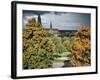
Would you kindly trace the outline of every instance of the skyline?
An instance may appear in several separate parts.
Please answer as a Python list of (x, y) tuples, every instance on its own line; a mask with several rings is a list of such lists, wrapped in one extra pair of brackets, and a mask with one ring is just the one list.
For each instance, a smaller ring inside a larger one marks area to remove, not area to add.
[(91, 15), (86, 13), (77, 13), (65, 12), (61, 12), (47, 11), (30, 11), (24, 10), (23, 13), (23, 25), (24, 27), (27, 23), (28, 19), (34, 18), (33, 17), (37, 20), (39, 14), (41, 17), (41, 21), (42, 25), (46, 28), (50, 28), (50, 23), (52, 23), (52, 28), (58, 29), (61, 30), (77, 30), (80, 26), (85, 25), (90, 26), (91, 20), (90, 22)]

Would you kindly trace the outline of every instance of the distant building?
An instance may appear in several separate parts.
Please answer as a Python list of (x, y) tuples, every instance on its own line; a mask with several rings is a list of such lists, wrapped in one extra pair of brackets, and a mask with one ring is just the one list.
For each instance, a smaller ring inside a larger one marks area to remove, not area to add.
[(42, 24), (41, 21), (41, 17), (39, 13), (38, 17), (38, 21), (41, 25)]
[(52, 29), (52, 22), (50, 20), (50, 29)]
[(54, 29), (52, 26), (52, 22), (50, 22), (50, 28), (46, 28), (46, 29), (49, 33), (55, 35), (53, 36), (58, 36), (59, 34), (59, 30), (58, 29)]

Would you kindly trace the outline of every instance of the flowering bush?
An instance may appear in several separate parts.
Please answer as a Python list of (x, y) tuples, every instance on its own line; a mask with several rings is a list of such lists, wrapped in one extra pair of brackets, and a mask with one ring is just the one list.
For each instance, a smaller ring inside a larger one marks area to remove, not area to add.
[(52, 41), (53, 40), (50, 40), (47, 36), (46, 32), (42, 26), (43, 25), (41, 25), (37, 22), (36, 22), (34, 18), (30, 20), (29, 21), (25, 28), (23, 28), (23, 68), (26, 69), (42, 68), (45, 68), (52, 67), (52, 63), (53, 63), (52, 61), (54, 60), (54, 56), (53, 55), (55, 47)]
[(81, 27), (75, 34), (76, 38), (75, 36), (75, 42), (73, 44), (71, 52), (72, 52), (70, 62), (73, 66), (87, 66), (91, 65), (91, 61), (90, 63), (91, 60), (90, 55), (91, 55), (90, 51), (91, 53), (90, 49), (91, 51), (91, 46), (90, 41), (91, 43), (90, 36), (90, 29), (87, 27)]

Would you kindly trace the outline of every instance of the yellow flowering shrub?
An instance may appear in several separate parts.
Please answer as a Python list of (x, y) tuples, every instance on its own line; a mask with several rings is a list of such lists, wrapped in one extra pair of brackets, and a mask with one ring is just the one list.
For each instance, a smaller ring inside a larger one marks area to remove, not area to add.
[(91, 65), (91, 57), (90, 59), (91, 53), (91, 46), (90, 33), (90, 28), (88, 27), (81, 27), (75, 34), (76, 38), (75, 36), (75, 42), (73, 44), (71, 52), (72, 52), (70, 60), (70, 64), (71, 62), (72, 66), (77, 66), (75, 67), (82, 66), (87, 66)]
[(53, 53), (54, 53), (55, 46), (52, 41), (52, 40), (47, 37), (46, 30), (45, 31), (42, 25), (41, 25), (37, 22), (36, 22), (34, 18), (32, 20), (31, 18), (28, 22), (28, 23), (24, 29), (23, 27), (23, 69), (30, 69), (43, 68), (47, 68), (52, 67), (53, 62), (52, 64), (52, 62), (54, 59)]

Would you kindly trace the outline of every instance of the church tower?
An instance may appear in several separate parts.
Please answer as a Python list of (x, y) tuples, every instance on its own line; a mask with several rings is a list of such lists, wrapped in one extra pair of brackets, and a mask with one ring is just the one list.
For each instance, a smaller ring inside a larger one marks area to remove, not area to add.
[(52, 22), (50, 20), (50, 28), (52, 31)]
[(38, 17), (38, 21), (41, 25), (41, 17), (39, 13)]

